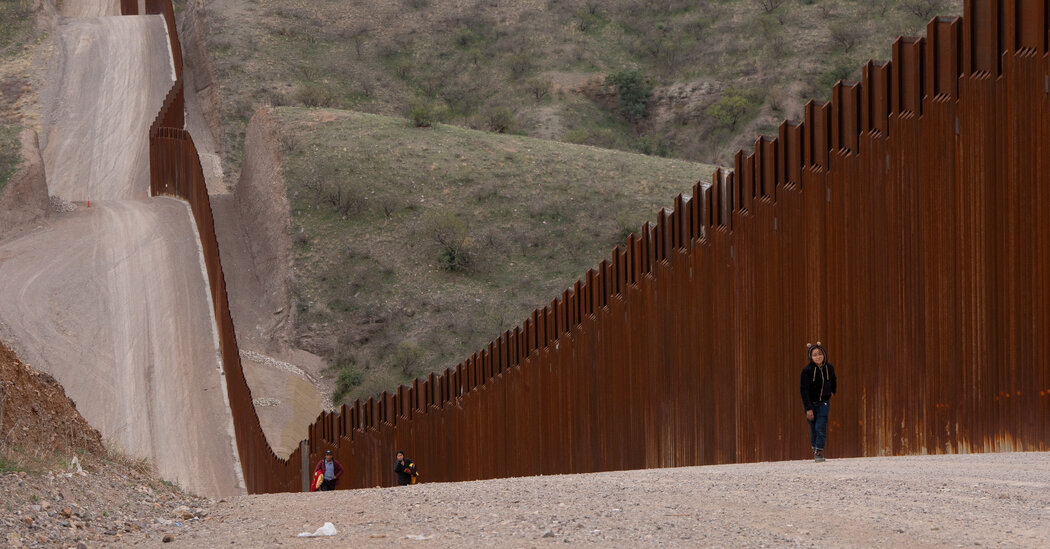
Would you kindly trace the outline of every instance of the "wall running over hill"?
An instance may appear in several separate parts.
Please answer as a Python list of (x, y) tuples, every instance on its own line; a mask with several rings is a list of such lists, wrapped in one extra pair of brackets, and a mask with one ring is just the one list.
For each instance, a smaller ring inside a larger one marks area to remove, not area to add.
[[(1050, 72), (1048, 1), (967, 0), (965, 17), (930, 21), (926, 38), (896, 40), (891, 62), (866, 64), (862, 83), (837, 83), (831, 103), (810, 103), (803, 122), (784, 122), (776, 137), (758, 139), (753, 153), (737, 155), (734, 172), (716, 172), (710, 186), (700, 183), (671, 210), (556, 299), (455, 368), (320, 417), (308, 434), (310, 464), (329, 448), (348, 470), (340, 488), (393, 485), (392, 456), (400, 448), (419, 464), (423, 481), (452, 481), (510, 476), (801, 458), (810, 454), (798, 388), (807, 342), (823, 341), (839, 376), (839, 392), (833, 400), (827, 453), (833, 457), (921, 453), (1045, 450), (1050, 446)], [(300, 489), (300, 452), (284, 462), (267, 448), (236, 359), (236, 344), (228, 311), (218, 315), (245, 478), (252, 492)], [(174, 112), (162, 112), (152, 133), (154, 191), (189, 195), (201, 227), (207, 192), (185, 188), (196, 154), (182, 127), (161, 128)], [(216, 305), (226, 307), (217, 250), (204, 245)]]

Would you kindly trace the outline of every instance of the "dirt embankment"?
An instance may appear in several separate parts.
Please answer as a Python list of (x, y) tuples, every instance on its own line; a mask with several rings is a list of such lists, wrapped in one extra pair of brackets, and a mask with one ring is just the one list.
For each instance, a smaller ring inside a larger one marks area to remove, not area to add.
[(32, 222), (48, 215), (50, 207), (42, 157), (39, 148), (36, 131), (25, 129), (19, 135), (22, 161), (17, 171), (0, 193), (0, 240), (7, 233), (18, 226)]
[(281, 158), (268, 110), (263, 109), (254, 116), (247, 130), (241, 174), (233, 194), (211, 196), (223, 264), (246, 377), (254, 396), (261, 425), (274, 451), (282, 457), (297, 448), (307, 429), (325, 404), (318, 392), (317, 382), (326, 363), (320, 358), (294, 347), (291, 337), (295, 311), (289, 296), (289, 279), (291, 270), (290, 213), (281, 171)]
[(67, 397), (62, 387), (48, 374), (34, 370), (20, 361), (12, 350), (0, 341), (0, 451), (13, 450), (31, 458), (51, 455), (55, 453), (66, 455), (79, 451), (98, 453), (103, 451), (101, 435), (85, 421), (76, 408), (76, 404)]
[(0, 474), (0, 544), (6, 547), (73, 547), (80, 543), (89, 545), (120, 543), (128, 538), (161, 540), (165, 532), (181, 522), (199, 520), (214, 502), (186, 494), (176, 487), (159, 479), (148, 462), (131, 460), (103, 449), (101, 434), (88, 424), (57, 382), (48, 374), (34, 370), (20, 361), (12, 350), (0, 341), (0, 458), (9, 468), (29, 470)]
[(291, 254), (289, 206), (281, 173), (281, 159), (275, 139), (273, 123), (268, 110), (262, 108), (253, 117), (246, 130), (244, 159), (240, 177), (234, 193), (238, 213), (247, 238), (246, 242), (262, 293), (255, 298), (260, 302), (255, 306), (262, 312), (271, 314), (270, 324), (261, 335), (268, 340), (288, 345), (294, 318), (288, 294)]
[(218, 89), (213, 68), (206, 51), (206, 41), (208, 20), (206, 4), (201, 0), (189, 1), (178, 17), (178, 28), (184, 63), (184, 72), (186, 128), (193, 138), (199, 154), (209, 192), (223, 194), (229, 191), (222, 165), (222, 130), (220, 118)]

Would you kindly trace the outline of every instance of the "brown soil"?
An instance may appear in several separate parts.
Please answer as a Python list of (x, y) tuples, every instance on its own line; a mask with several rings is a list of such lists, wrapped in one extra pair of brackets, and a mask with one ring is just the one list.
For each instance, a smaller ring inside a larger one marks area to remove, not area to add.
[(76, 408), (76, 404), (66, 396), (62, 387), (49, 374), (35, 371), (20, 361), (12, 350), (0, 341), (0, 450), (7, 448), (36, 457), (54, 453), (71, 454), (81, 450), (97, 454), (103, 451), (101, 435), (85, 421)]
[[(207, 513), (200, 509), (214, 503), (184, 493), (176, 486), (161, 481), (147, 460), (134, 461), (104, 449), (100, 433), (88, 425), (59, 384), (48, 374), (34, 370), (19, 360), (12, 350), (0, 342), (0, 457), (5, 466), (25, 470), (0, 474), (0, 544), (6, 547), (72, 547), (83, 541), (87, 546), (120, 543), (125, 536), (136, 535), (141, 539), (161, 539), (163, 529), (196, 516), (203, 517)], [(71, 462), (74, 455), (81, 469)]]

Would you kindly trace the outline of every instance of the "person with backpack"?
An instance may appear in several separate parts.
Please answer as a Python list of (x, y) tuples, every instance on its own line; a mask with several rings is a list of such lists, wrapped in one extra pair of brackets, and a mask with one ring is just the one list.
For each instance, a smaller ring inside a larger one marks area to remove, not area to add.
[(825, 462), (824, 450), (826, 441), (826, 431), (830, 406), (830, 399), (837, 389), (837, 380), (833, 366), (827, 362), (826, 353), (818, 340), (816, 345), (807, 344), (809, 361), (801, 372), (800, 385), (800, 391), (806, 417), (809, 423), (811, 447), (813, 452), (815, 462)]
[(400, 450), (396, 452), (396, 460), (394, 466), (394, 471), (397, 475), (397, 482), (399, 486), (416, 484), (418, 480), (418, 473), (416, 465), (410, 460), (406, 458), (404, 452)]

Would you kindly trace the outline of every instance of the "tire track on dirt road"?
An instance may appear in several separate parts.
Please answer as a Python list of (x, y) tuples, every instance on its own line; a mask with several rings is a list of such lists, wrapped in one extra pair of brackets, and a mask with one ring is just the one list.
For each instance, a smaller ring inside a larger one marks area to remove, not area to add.
[[(217, 496), (245, 493), (227, 398), (213, 310), (196, 227), (187, 203), (171, 198), (146, 199), (149, 182), (148, 130), (174, 80), (167, 28), (161, 15), (75, 18), (59, 17), (53, 33), (55, 45), (49, 65), (47, 90), (41, 95), (45, 167), (49, 194), (82, 203), (76, 211), (55, 215), (0, 242), (0, 333), (27, 362), (57, 378), (89, 423), (100, 431), (108, 445), (155, 463), (161, 476), (197, 494)], [(114, 2), (67, 1), (62, 14), (111, 14)]]

